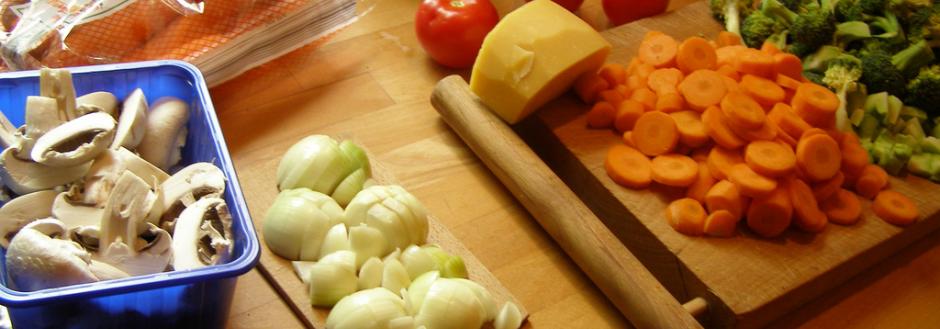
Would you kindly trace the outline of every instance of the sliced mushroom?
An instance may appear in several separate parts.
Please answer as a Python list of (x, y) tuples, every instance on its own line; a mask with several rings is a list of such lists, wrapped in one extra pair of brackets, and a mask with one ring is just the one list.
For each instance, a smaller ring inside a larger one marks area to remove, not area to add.
[(143, 247), (140, 243), (138, 237), (148, 229), (146, 217), (150, 209), (156, 201), (156, 196), (144, 181), (132, 173), (124, 172), (117, 181), (107, 202), (100, 226), (100, 242), (102, 247), (109, 247), (117, 242), (125, 244), (132, 251), (139, 250)]
[(20, 150), (17, 155), (20, 159), (30, 160), (30, 152), (38, 139), (45, 134), (64, 122), (60, 119), (56, 100), (52, 98), (39, 96), (28, 96), (26, 101), (25, 124), (21, 129), (19, 136), (21, 137)]
[(40, 96), (55, 98), (57, 102), (61, 120), (66, 121), (73, 120), (79, 116), (76, 110), (76, 96), (73, 84), (71, 72), (66, 69), (58, 69), (42, 68), (40, 71)]
[(174, 223), (184, 209), (201, 198), (221, 195), (225, 188), (225, 177), (221, 169), (210, 163), (201, 162), (189, 165), (173, 175), (161, 185), (162, 191), (160, 199), (164, 212), (159, 221), (160, 227), (172, 232)]
[(15, 136), (17, 129), (3, 113), (4, 112), (0, 111), (0, 145), (4, 148), (18, 147), (19, 139)]
[(6, 269), (13, 288), (22, 291), (31, 291), (99, 281), (97, 277), (89, 268), (91, 261), (91, 255), (75, 243), (67, 240), (54, 239), (34, 229), (24, 229), (16, 235), (8, 247), (6, 257)]
[(39, 219), (51, 217), (53, 215), (51, 211), (54, 200), (58, 193), (52, 190), (44, 190), (23, 195), (8, 202), (0, 210), (0, 244), (5, 248), (9, 246), (10, 242), (17, 233), (25, 226), (31, 222)]
[(82, 226), (69, 229), (66, 235), (72, 241), (77, 243), (85, 250), (95, 253), (99, 251), (100, 247), (100, 231), (97, 225), (93, 226)]
[(59, 193), (56, 197), (52, 205), (52, 215), (56, 218), (64, 223), (67, 229), (80, 227), (99, 226), (104, 214), (103, 202), (101, 208), (94, 205), (86, 205), (75, 199), (73, 191)]
[(143, 91), (138, 87), (125, 99), (119, 119), (117, 127), (117, 132), (111, 145), (111, 149), (116, 149), (123, 147), (134, 150), (141, 142), (147, 131), (147, 117), (148, 105)]
[(113, 118), (104, 113), (93, 113), (75, 119), (65, 123), (48, 132), (38, 139), (30, 153), (33, 160), (46, 165), (56, 167), (71, 166), (91, 161), (107, 148), (114, 138), (115, 122)]
[(115, 95), (109, 92), (99, 91), (83, 95), (76, 99), (76, 110), (78, 115), (80, 116), (91, 113), (98, 112), (106, 113), (117, 119), (118, 101)]
[(23, 160), (15, 156), (16, 148), (7, 148), (0, 155), (0, 177), (5, 185), (18, 195), (22, 195), (37, 191), (54, 188), (54, 187), (70, 183), (81, 178), (88, 170), (91, 164), (90, 162), (66, 167), (52, 167), (31, 161)]
[(181, 148), (185, 146), (189, 113), (188, 105), (180, 99), (168, 97), (156, 101), (146, 119), (146, 132), (137, 150), (144, 159), (165, 171), (178, 163), (181, 158)]
[[(88, 172), (83, 178), (83, 188), (78, 199), (84, 204), (103, 208), (117, 180), (123, 172), (129, 171), (142, 179), (153, 189), (159, 188), (162, 183), (169, 178), (168, 174), (150, 164), (125, 148), (120, 148), (116, 151), (106, 150), (95, 159)], [(158, 218), (162, 212), (152, 215)]]
[(43, 218), (31, 222), (24, 226), (22, 230), (32, 229), (40, 232), (52, 238), (58, 239), (66, 236), (66, 228), (64, 224), (60, 221), (54, 218)]
[[(106, 245), (100, 243), (99, 253), (93, 256), (99, 261), (107, 263), (132, 276), (158, 273), (166, 271), (171, 261), (175, 256), (172, 248), (173, 240), (168, 232), (148, 223), (144, 223), (146, 228), (143, 233), (134, 238), (138, 241), (129, 245), (120, 240)], [(131, 247), (135, 245), (140, 247)]]
[(173, 266), (175, 270), (187, 270), (226, 262), (230, 258), (233, 248), (232, 234), (231, 230), (232, 220), (224, 199), (211, 197), (201, 199), (184, 210), (177, 222), (174, 232), (173, 248), (175, 252)]

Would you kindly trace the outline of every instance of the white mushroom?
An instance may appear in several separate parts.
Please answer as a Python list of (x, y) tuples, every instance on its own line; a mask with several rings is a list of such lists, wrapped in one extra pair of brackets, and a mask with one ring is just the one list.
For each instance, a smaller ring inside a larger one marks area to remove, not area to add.
[(45, 134), (63, 123), (59, 116), (56, 100), (52, 98), (39, 96), (28, 96), (26, 101), (25, 124), (20, 130), (18, 135), (21, 139), (17, 156), (22, 159), (26, 160), (30, 160), (30, 152), (38, 139)]
[(52, 205), (52, 215), (57, 219), (63, 222), (67, 229), (82, 227), (99, 226), (104, 214), (103, 202), (101, 208), (94, 205), (86, 205), (75, 199), (74, 191), (69, 191), (60, 193), (56, 196)]
[(74, 242), (64, 240), (54, 239), (34, 229), (24, 229), (16, 235), (8, 248), (6, 256), (6, 267), (8, 276), (11, 281), (13, 288), (23, 291), (30, 291), (99, 281), (97, 277), (89, 268), (91, 261), (91, 255)]
[(164, 211), (158, 225), (168, 231), (174, 231), (173, 226), (175, 221), (184, 209), (198, 200), (205, 197), (220, 196), (225, 190), (225, 176), (221, 169), (210, 163), (201, 162), (189, 165), (173, 175), (161, 185), (160, 203), (159, 207)]
[(168, 97), (156, 101), (146, 119), (146, 132), (137, 150), (144, 159), (165, 171), (178, 163), (181, 158), (181, 148), (185, 146), (189, 113), (188, 105), (180, 99)]
[(0, 209), (0, 244), (5, 248), (9, 246), (10, 242), (17, 233), (26, 225), (36, 220), (53, 216), (51, 211), (54, 200), (58, 193), (52, 190), (45, 190), (20, 196), (3, 205)]
[(37, 140), (30, 153), (32, 159), (36, 162), (55, 167), (71, 166), (91, 161), (107, 148), (113, 140), (115, 131), (115, 120), (105, 113), (92, 113), (67, 122), (49, 131)]
[(130, 172), (124, 172), (118, 180), (107, 203), (100, 227), (100, 232), (98, 241), (99, 253), (94, 256), (100, 261), (105, 262), (131, 275), (140, 275), (163, 272), (172, 258), (171, 241), (170, 233), (146, 222), (146, 215), (156, 201), (156, 197), (144, 181)]
[(76, 99), (76, 111), (79, 116), (96, 112), (103, 112), (108, 114), (117, 119), (118, 107), (118, 100), (111, 92), (99, 91), (83, 95)]
[(7, 117), (0, 110), (0, 144), (3, 148), (18, 147), (19, 141), (15, 134), (17, 133), (17, 129)]
[(106, 246), (100, 243), (98, 254), (94, 255), (95, 260), (105, 262), (126, 273), (133, 276), (165, 272), (174, 257), (172, 246), (173, 240), (169, 233), (149, 223), (145, 223), (146, 230), (136, 238), (138, 247), (134, 248), (121, 241), (114, 242)]
[(111, 149), (116, 149), (123, 147), (134, 150), (141, 142), (146, 134), (147, 115), (148, 107), (145, 95), (141, 89), (137, 87), (124, 101), (117, 127), (117, 132), (111, 145)]
[(230, 258), (233, 246), (231, 226), (232, 220), (225, 201), (220, 198), (203, 198), (186, 208), (182, 213), (177, 221), (174, 232), (173, 247), (175, 253), (173, 263), (174, 270), (187, 270), (226, 262)]
[[(163, 182), (168, 179), (169, 175), (139, 157), (135, 154), (123, 148), (116, 150), (106, 150), (95, 159), (83, 180), (83, 188), (77, 201), (87, 205), (103, 208), (106, 200), (108, 199), (117, 180), (123, 172), (129, 171), (142, 179), (153, 189), (158, 189)], [(160, 214), (152, 214), (158, 218)]]
[(88, 170), (91, 164), (90, 162), (64, 167), (50, 167), (36, 162), (19, 159), (16, 155), (16, 148), (7, 148), (0, 155), (0, 177), (5, 185), (18, 195), (22, 195), (37, 191), (54, 188), (54, 187), (70, 183), (81, 178)]
[(66, 69), (58, 69), (42, 68), (40, 71), (40, 96), (55, 98), (57, 102), (61, 120), (66, 121), (73, 120), (79, 116), (76, 110), (76, 96), (73, 84), (71, 72)]

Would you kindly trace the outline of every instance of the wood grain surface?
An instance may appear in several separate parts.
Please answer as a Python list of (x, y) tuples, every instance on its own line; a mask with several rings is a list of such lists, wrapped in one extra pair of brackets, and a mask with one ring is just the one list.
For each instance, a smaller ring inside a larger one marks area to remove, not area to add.
[[(414, 35), (413, 16), (419, 2), (414, 0), (381, 0), (366, 16), (319, 47), (302, 48), (210, 91), (253, 217), (260, 219), (276, 192), (272, 183), (276, 162), (289, 145), (299, 138), (315, 132), (354, 138), (366, 146), (402, 185), (423, 201), (428, 208), (500, 281), (526, 308), (534, 328), (624, 328), (630, 325), (514, 198), (439, 117), (428, 101), (435, 82), (454, 72), (468, 78), (468, 71), (446, 69), (432, 63), (423, 52)], [(935, 233), (846, 282), (835, 290), (778, 319), (773, 328), (931, 328), (940, 322), (940, 313), (936, 312), (940, 290), (940, 233)], [(257, 270), (239, 278), (228, 324), (230, 328), (304, 328), (304, 324)], [(607, 29), (599, 0), (586, 0), (578, 14), (594, 26)], [(676, 0), (670, 6), (676, 9), (690, 1)], [(498, 8), (510, 8), (505, 1), (494, 1)], [(710, 20), (703, 13), (689, 20)]]
[[(634, 190), (617, 185), (607, 175), (604, 164), (607, 151), (612, 145), (622, 144), (620, 136), (610, 130), (586, 128), (585, 115), (589, 107), (568, 96), (549, 105), (538, 113), (536, 120), (545, 124), (544, 135), (533, 133), (529, 139), (533, 144), (557, 141), (559, 145), (546, 147), (556, 150), (552, 163), (570, 162), (576, 165), (557, 168), (584, 200), (593, 207), (629, 247), (646, 260), (648, 265), (681, 300), (707, 295), (712, 307), (712, 324), (723, 327), (734, 326), (748, 328), (768, 324), (784, 314), (833, 288), (859, 272), (940, 227), (940, 186), (919, 178), (891, 179), (891, 188), (911, 197), (924, 215), (923, 219), (908, 228), (900, 228), (882, 221), (871, 213), (868, 200), (863, 200), (863, 216), (859, 223), (849, 226), (829, 225), (821, 234), (808, 234), (791, 230), (779, 239), (762, 239), (742, 229), (739, 236), (729, 239), (689, 237), (677, 232), (668, 225), (662, 213), (669, 202), (683, 196), (685, 190), (654, 187), (650, 189)], [(609, 62), (626, 63), (632, 58), (644, 33), (649, 30), (660, 30), (679, 39), (699, 35), (714, 38), (721, 27), (712, 20), (694, 20), (707, 10), (707, 2), (697, 2), (664, 16), (637, 22), (631, 26), (611, 29), (603, 33), (617, 50), (608, 58)]]

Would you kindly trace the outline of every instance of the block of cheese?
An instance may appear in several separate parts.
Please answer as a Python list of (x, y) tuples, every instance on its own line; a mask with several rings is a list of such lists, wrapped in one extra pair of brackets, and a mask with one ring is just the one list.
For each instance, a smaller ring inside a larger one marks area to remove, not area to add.
[(504, 17), (486, 37), (473, 67), (469, 87), (488, 107), (510, 124), (516, 123), (546, 103), (568, 90), (579, 75), (587, 71), (599, 69), (610, 51), (610, 44), (596, 31), (577, 16), (550, 0), (534, 0), (518, 8)]

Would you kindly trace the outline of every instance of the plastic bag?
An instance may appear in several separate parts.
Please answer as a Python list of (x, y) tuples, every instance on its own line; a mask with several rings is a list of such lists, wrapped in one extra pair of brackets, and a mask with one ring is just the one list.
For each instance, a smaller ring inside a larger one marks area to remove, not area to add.
[[(0, 9), (3, 32), (0, 36), (0, 54), (5, 65), (0, 70), (19, 70), (43, 67), (63, 67), (156, 59), (177, 59), (191, 62), (202, 68), (209, 84), (216, 84), (271, 58), (270, 54), (278, 55), (324, 37), (339, 28), (347, 25), (357, 18), (355, 0), (1, 0)], [(307, 32), (310, 36), (298, 44), (271, 46), (279, 40)], [(247, 55), (252, 62), (240, 61), (236, 70), (226, 67)], [(210, 76), (207, 72), (226, 71), (218, 77)], [(261, 44), (269, 45), (267, 49), (251, 48)]]

